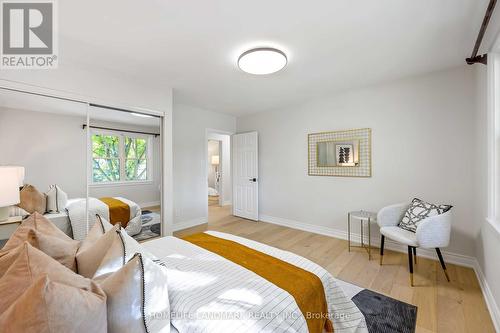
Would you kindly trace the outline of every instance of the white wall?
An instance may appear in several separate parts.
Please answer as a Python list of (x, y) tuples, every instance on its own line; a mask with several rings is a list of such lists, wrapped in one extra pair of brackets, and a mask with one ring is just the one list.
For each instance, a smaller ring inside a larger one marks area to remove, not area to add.
[(173, 131), (174, 171), (174, 179), (175, 217), (174, 228), (177, 229), (206, 222), (207, 217), (207, 129), (213, 129), (230, 132), (234, 132), (236, 127), (235, 117), (185, 105), (179, 104), (174, 104), (174, 127)]
[[(474, 239), (480, 227), (472, 205), (474, 200), (475, 140), (475, 98), (474, 73), (470, 67), (463, 66), (451, 70), (355, 90), (320, 99), (298, 106), (237, 118), (238, 132), (254, 130), (259, 131), (259, 203), (261, 219), (306, 223), (314, 226), (345, 232), (347, 211), (362, 209), (376, 211), (388, 204), (409, 201), (415, 196), (436, 203), (448, 203), (454, 205), (453, 229), (449, 251), (472, 256), (475, 251)], [(339, 130), (365, 127), (372, 128), (373, 176), (369, 178), (315, 177), (307, 175), (307, 133)]]
[(19, 165), (25, 167), (25, 183), (33, 185), (43, 192), (47, 192), (49, 185), (58, 184), (71, 198), (86, 197), (86, 133), (82, 128), (82, 124), (86, 122), (86, 117), (65, 116), (40, 112), (0, 109), (0, 165)]

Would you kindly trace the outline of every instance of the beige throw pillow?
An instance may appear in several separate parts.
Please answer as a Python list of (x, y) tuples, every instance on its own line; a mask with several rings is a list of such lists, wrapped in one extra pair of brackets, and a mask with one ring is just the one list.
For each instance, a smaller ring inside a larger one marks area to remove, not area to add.
[(116, 234), (111, 245), (103, 257), (98, 269), (95, 272), (92, 278), (95, 280), (102, 280), (125, 265), (136, 253), (142, 254), (142, 256), (151, 260), (156, 260), (155, 256), (145, 249), (122, 228), (120, 228), (115, 231)]
[(54, 281), (46, 274), (37, 278), (33, 284), (4, 312), (0, 316), (0, 326), (4, 332), (46, 333), (73, 332), (107, 332), (106, 297), (102, 293), (98, 293)]
[(31, 214), (35, 212), (42, 214), (46, 213), (46, 207), (47, 207), (45, 194), (39, 191), (32, 185), (27, 184), (21, 189), (20, 194), (20, 203), (18, 206), (26, 211)]
[(36, 212), (21, 223), (21, 224), (11, 236), (0, 252), (0, 257), (10, 250), (14, 249), (26, 241), (32, 245), (61, 263), (72, 270), (76, 272), (76, 265), (75, 256), (80, 243), (72, 239), (41, 214)]
[[(22, 244), (15, 248), (8, 251), (2, 252), (0, 252), (0, 278), (2, 278), (5, 273), (15, 261), (22, 252), (23, 251), (25, 246), (23, 242)], [(34, 240), (27, 240), (27, 242), (31, 244)]]
[(98, 221), (91, 229), (88, 236), (82, 243), (76, 254), (76, 258), (78, 270), (78, 273), (83, 276), (89, 278), (93, 277), (103, 258), (116, 237), (116, 232), (120, 227), (119, 223), (111, 229), (101, 235), (100, 234), (101, 227)]
[[(29, 243), (25, 242), (18, 256), (0, 280), (0, 313), (4, 313), (38, 278), (47, 274), (51, 281), (56, 282), (75, 287), (79, 289), (91, 292), (101, 297), (104, 305), (101, 308), (105, 307), (105, 295), (102, 290), (96, 283), (73, 272), (36, 248), (32, 247)], [(75, 318), (80, 314), (75, 308)]]

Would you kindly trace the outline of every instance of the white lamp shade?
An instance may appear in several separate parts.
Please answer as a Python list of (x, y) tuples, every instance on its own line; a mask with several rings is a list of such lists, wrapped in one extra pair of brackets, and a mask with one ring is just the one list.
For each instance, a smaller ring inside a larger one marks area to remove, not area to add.
[(0, 166), (0, 169), (13, 169), (16, 171), (18, 183), (18, 187), (22, 187), (24, 183), (25, 172), (25, 168), (20, 166)]
[(17, 204), (20, 202), (19, 181), (19, 171), (15, 168), (4, 167), (6, 168), (0, 168), (0, 207), (5, 207)]
[(211, 159), (211, 164), (214, 165), (219, 165), (219, 156), (217, 155), (213, 155)]

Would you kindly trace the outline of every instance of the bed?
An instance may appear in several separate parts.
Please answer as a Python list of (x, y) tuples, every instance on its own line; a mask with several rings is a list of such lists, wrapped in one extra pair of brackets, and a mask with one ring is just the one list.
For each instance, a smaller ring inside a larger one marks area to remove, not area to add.
[[(172, 332), (188, 332), (300, 332), (308, 332), (308, 323), (292, 295), (259, 275), (215, 253), (187, 241), (173, 237), (165, 237), (141, 244), (156, 257), (158, 262), (168, 268), (168, 285), (171, 315)], [(335, 332), (367, 332), (365, 317), (351, 300), (352, 293), (339, 281), (335, 279), (325, 269), (314, 263), (290, 252), (284, 251), (247, 239), (219, 232), (207, 231), (206, 235), (235, 243), (288, 263), (313, 274), (321, 280), (328, 308), (328, 313), (333, 325)], [(298, 281), (297, 285), (301, 285), (302, 281)]]
[[(240, 237), (220, 232), (208, 231), (179, 238), (168, 236), (140, 244), (122, 229), (100, 217), (83, 243), (75, 242), (62, 233), (56, 233), (52, 223), (38, 214), (34, 214), (19, 227), (5, 256), (1, 256), (5, 265), (13, 257), (8, 255), (16, 247), (26, 251), (26, 255), (20, 256), (22, 265), (32, 254), (35, 273), (51, 275), (36, 265), (36, 259), (42, 261), (43, 256), (52, 256), (54, 265), (65, 265), (72, 262), (77, 270), (75, 274), (91, 279), (106, 291), (108, 312), (107, 318), (108, 328), (124, 322), (123, 311), (127, 313), (126, 319), (140, 332), (165, 333), (170, 331), (186, 333), (197, 332), (272, 332), (321, 333), (326, 332), (347, 333), (361, 333), (368, 332), (365, 316), (351, 298), (359, 292), (359, 288), (335, 279), (329, 272), (309, 260), (289, 252)], [(34, 237), (42, 237), (44, 233), (60, 240), (48, 246), (43, 242), (34, 242), (41, 248), (32, 253), (30, 244), (22, 240), (30, 234)], [(80, 315), (92, 313), (82, 307)], [(60, 275), (56, 274), (50, 277), (57, 282)], [(96, 329), (102, 328), (102, 322), (96, 322)], [(64, 216), (60, 215), (55, 221), (64, 221)], [(81, 204), (81, 200), (76, 200), (71, 204)], [(7, 269), (4, 274), (18, 269)], [(79, 247), (75, 255), (75, 243)], [(52, 306), (51, 311), (60, 311)], [(73, 318), (72, 312), (67, 318)]]
[[(76, 198), (74, 199), (68, 199), (67, 204), (65, 209), (57, 213), (46, 213), (45, 216), (59, 228), (68, 235), (76, 240), (83, 240), (87, 234), (87, 224), (85, 212), (87, 208), (87, 203), (85, 198)], [(128, 222), (125, 229), (131, 237), (141, 232), (142, 225), (141, 218), (141, 207), (136, 203), (121, 196), (112, 198), (118, 200), (127, 205), (130, 212), (128, 218)], [(110, 219), (110, 210), (108, 205), (101, 200), (96, 198), (90, 197), (88, 201), (88, 206), (89, 210), (88, 215), (89, 219), (88, 224), (88, 228), (92, 227), (96, 220), (96, 213), (108, 220)]]

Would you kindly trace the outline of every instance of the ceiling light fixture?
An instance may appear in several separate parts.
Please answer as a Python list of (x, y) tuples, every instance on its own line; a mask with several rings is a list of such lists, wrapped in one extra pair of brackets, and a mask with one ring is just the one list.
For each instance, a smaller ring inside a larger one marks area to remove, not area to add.
[(140, 113), (132, 112), (131, 111), (131, 115), (133, 115), (137, 117), (148, 118), (154, 118), (154, 116)]
[(247, 51), (240, 55), (238, 59), (238, 67), (243, 71), (251, 74), (260, 75), (264, 75), (277, 72), (284, 68), (287, 64), (287, 57), (284, 52), (273, 48), (255, 48)]

